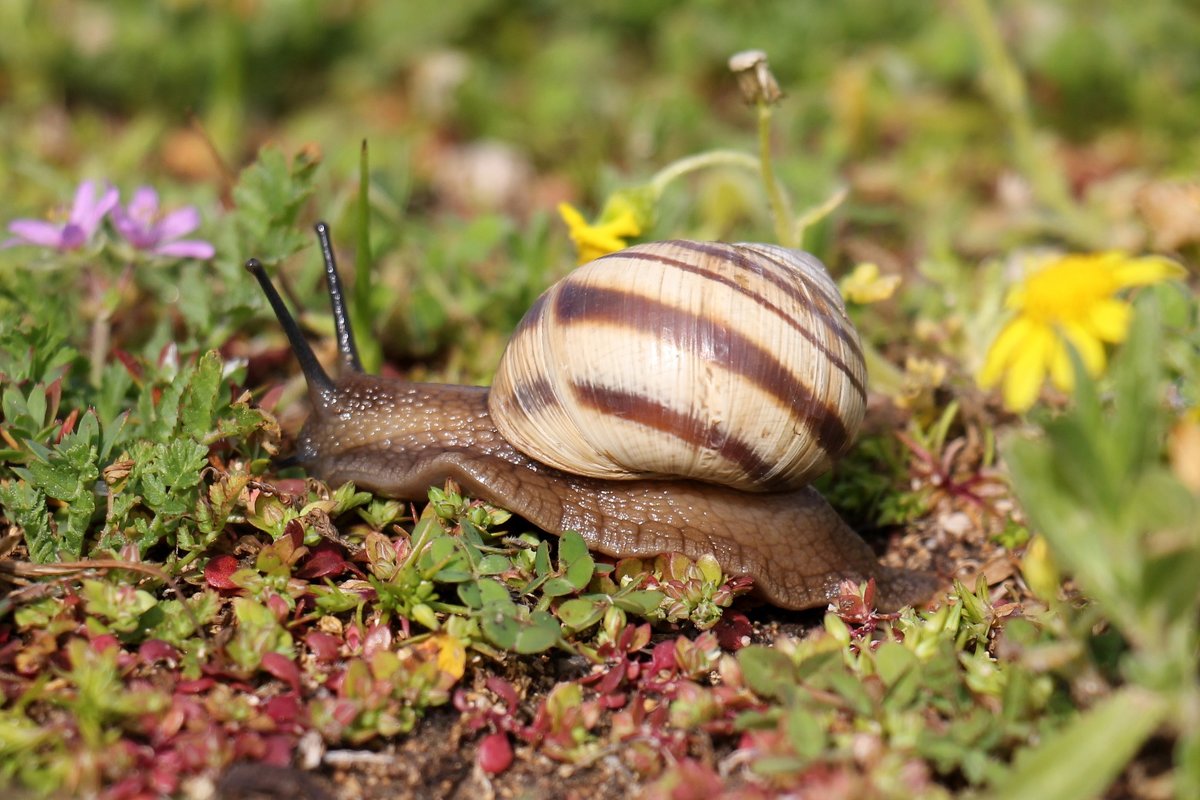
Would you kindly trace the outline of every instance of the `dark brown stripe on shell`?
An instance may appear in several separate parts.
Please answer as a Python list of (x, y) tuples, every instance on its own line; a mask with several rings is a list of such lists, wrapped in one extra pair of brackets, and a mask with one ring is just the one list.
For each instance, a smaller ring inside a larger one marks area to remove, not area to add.
[[(674, 258), (649, 250), (631, 250), (614, 254), (626, 259), (649, 261), (672, 267), (688, 273), (700, 275), (724, 285), (753, 300), (782, 320), (825, 356), (836, 369), (844, 375), (861, 399), (866, 400), (866, 387), (854, 370), (813, 332), (781, 308), (750, 289), (723, 275), (689, 262)], [(862, 352), (853, 336), (845, 333), (828, 315), (817, 310), (816, 315), (828, 329), (832, 330), (856, 355), (858, 359), (862, 360)], [(790, 296), (810, 306), (794, 288), (782, 284), (773, 276), (766, 276), (767, 280), (778, 286)]]
[(813, 393), (812, 389), (796, 378), (776, 356), (744, 335), (721, 327), (711, 319), (664, 304), (654, 299), (617, 290), (593, 286), (581, 287), (569, 281), (559, 285), (554, 307), (554, 317), (560, 326), (583, 321), (645, 331), (667, 341), (681, 351), (695, 354), (745, 378), (776, 398), (784, 407), (796, 409), (796, 415), (826, 453), (832, 456), (840, 455), (850, 443), (849, 433), (836, 411)]
[(765, 479), (777, 466), (765, 460), (749, 445), (718, 424), (670, 408), (648, 397), (596, 384), (573, 384), (570, 390), (578, 402), (599, 412), (636, 423), (676, 438), (690, 445), (715, 452), (728, 461), (737, 465), (750, 481), (767, 490), (782, 488), (787, 481), (778, 478), (771, 480)]
[[(812, 280), (805, 274), (766, 252), (740, 248), (735, 245), (716, 242), (711, 243), (686, 240), (673, 240), (667, 243), (682, 249), (703, 254), (713, 258), (725, 258), (737, 266), (764, 278), (799, 303), (815, 308), (815, 312), (830, 329), (861, 359), (863, 355), (856, 337), (845, 327), (840, 309), (840, 300), (829, 295), (819, 283)], [(780, 273), (764, 271), (761, 265), (748, 256), (751, 252), (782, 268)], [(795, 283), (787, 280), (784, 275), (795, 278)], [(803, 291), (797, 288), (797, 283), (804, 285)]]
[(549, 408), (560, 407), (561, 401), (550, 382), (544, 378), (539, 377), (534, 379), (515, 379), (511, 388), (512, 396), (521, 410), (530, 415), (537, 415)]

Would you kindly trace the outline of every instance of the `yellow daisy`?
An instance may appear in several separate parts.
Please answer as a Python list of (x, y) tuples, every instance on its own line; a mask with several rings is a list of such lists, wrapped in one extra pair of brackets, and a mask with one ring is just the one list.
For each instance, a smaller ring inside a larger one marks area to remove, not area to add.
[(606, 254), (624, 249), (627, 244), (626, 239), (641, 234), (641, 226), (633, 209), (629, 207), (621, 207), (615, 214), (605, 213), (610, 219), (600, 221), (594, 224), (588, 223), (581, 213), (571, 205), (564, 202), (559, 204), (558, 211), (568, 227), (570, 237), (576, 246), (580, 264), (585, 263)]
[(979, 383), (986, 390), (1003, 380), (1004, 406), (1014, 411), (1024, 411), (1033, 406), (1047, 373), (1058, 388), (1070, 392), (1074, 378), (1067, 342), (1075, 348), (1089, 374), (1097, 377), (1106, 365), (1105, 343), (1119, 343), (1126, 338), (1132, 312), (1131, 304), (1114, 296), (1125, 288), (1156, 283), (1186, 275), (1182, 267), (1162, 257), (1132, 258), (1118, 251), (1096, 254), (1072, 254), (1056, 258), (1032, 274), (1010, 291), (1006, 305), (1017, 313), (992, 343), (979, 376)]

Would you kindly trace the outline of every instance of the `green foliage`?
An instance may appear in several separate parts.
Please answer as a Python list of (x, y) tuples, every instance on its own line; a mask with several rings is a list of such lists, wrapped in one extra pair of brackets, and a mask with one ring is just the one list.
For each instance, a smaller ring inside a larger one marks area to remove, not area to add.
[(773, 702), (764, 710), (747, 711), (738, 720), (739, 727), (751, 731), (777, 731), (787, 746), (784, 752), (754, 764), (757, 771), (777, 775), (798, 773), (817, 761), (847, 758), (854, 740), (832, 734), (843, 716), (881, 740), (883, 746), (916, 753), (943, 774), (958, 774), (975, 786), (997, 782), (1004, 774), (1003, 760), (1018, 746), (1038, 739), (1053, 719), (1054, 682), (1051, 677), (1018, 662), (997, 660), (986, 649), (992, 634), (1005, 631), (1004, 621), (995, 616), (984, 585), (976, 595), (960, 585), (945, 605), (933, 612), (908, 612), (872, 641), (853, 634), (836, 615), (826, 616), (827, 638), (780, 642), (774, 647), (751, 646), (739, 652), (738, 659), (747, 687)]
[[(98, 453), (99, 423), (93, 413), (84, 414), (77, 430), (63, 437), (52, 451), (35, 442), (28, 442), (31, 458), (27, 467), (15, 467), (13, 472), (40, 497), (62, 501), (49, 526), (31, 519), (33, 534), (26, 530), (26, 542), (33, 560), (45, 562), (59, 558), (67, 560), (78, 559), (83, 550), (84, 538), (96, 509), (95, 482), (99, 478)], [(25, 496), (18, 499), (26, 504), (20, 515), (28, 519), (40, 513), (36, 507), (29, 507), (30, 493), (25, 489)]]
[(257, 160), (242, 173), (233, 194), (239, 212), (236, 221), (242, 253), (255, 256), (268, 265), (277, 263), (298, 251), (311, 240), (299, 224), (298, 216), (313, 192), (313, 177), (318, 162), (301, 153), (290, 160), (280, 149), (268, 147), (261, 151)]
[[(210, 445), (232, 437), (244, 439), (268, 428), (269, 419), (243, 401), (229, 402), (222, 375), (222, 361), (216, 353), (207, 353), (194, 365), (184, 368), (165, 385), (150, 381), (143, 385), (134, 417), (121, 416), (102, 424), (97, 413), (87, 410), (70, 429), (66, 423), (37, 426), (37, 417), (50, 413), (45, 393), (36, 386), (25, 400), (14, 387), (6, 392), (14, 432), (34, 433), (8, 454), (14, 479), (0, 484), (0, 504), (25, 531), (31, 556), (38, 562), (80, 558), (103, 496), (108, 500), (100, 546), (114, 549), (131, 540), (144, 552), (165, 538), (192, 551), (204, 546), (220, 531), (211, 527), (197, 535), (190, 526), (195, 518)], [(182, 543), (175, 536), (184, 523), (189, 525)], [(203, 504), (202, 518), (211, 510), (211, 504)], [(50, 510), (46, 499), (58, 501)]]
[[(1155, 291), (1141, 296), (1130, 336), (1111, 369), (1112, 394), (1108, 402), (1078, 364), (1075, 403), (1067, 413), (1046, 421), (1044, 438), (1010, 441), (1007, 451), (1016, 489), (1035, 526), (1042, 532), (1054, 553), (1129, 643), (1130, 651), (1120, 659), (1123, 674), (1135, 685), (1117, 693), (1084, 714), (1061, 739), (1014, 765), (1013, 786), (1046, 787), (1059, 780), (1063, 752), (1088, 748), (1089, 757), (1119, 761), (1067, 796), (1085, 797), (1103, 788), (1164, 720), (1180, 736), (1176, 791), (1180, 797), (1200, 792), (1200, 765), (1186, 755), (1200, 736), (1200, 727), (1187, 712), (1169, 713), (1194, 706), (1200, 697), (1197, 675), (1200, 634), (1196, 622), (1200, 606), (1200, 529), (1197, 502), (1161, 462), (1164, 415), (1160, 411), (1164, 384), (1160, 359), (1164, 335)], [(1117, 743), (1095, 736), (1106, 719), (1139, 717), (1139, 725), (1125, 726)]]
[(249, 675), (261, 664), (264, 654), (276, 653), (290, 658), (294, 656), (293, 638), (269, 607), (248, 597), (238, 597), (233, 600), (233, 612), (237, 624), (233, 637), (224, 648), (235, 665)]

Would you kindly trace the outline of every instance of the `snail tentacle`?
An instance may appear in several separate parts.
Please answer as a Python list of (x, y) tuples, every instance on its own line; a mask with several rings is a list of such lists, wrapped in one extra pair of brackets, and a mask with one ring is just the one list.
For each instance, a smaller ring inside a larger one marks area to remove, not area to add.
[(338, 347), (344, 368), (360, 374), (364, 371), (356, 345), (351, 322), (349, 315), (332, 245), (329, 227), (327, 223), (320, 221), (313, 226), (318, 238), (327, 279), (327, 286), (337, 337)]
[(256, 258), (250, 258), (244, 266), (257, 280), (274, 312), (278, 321), (286, 336), (305, 377), (314, 405), (324, 406), (332, 402), (337, 392), (336, 386), (320, 363), (296, 321), (268, 276), (262, 263)]

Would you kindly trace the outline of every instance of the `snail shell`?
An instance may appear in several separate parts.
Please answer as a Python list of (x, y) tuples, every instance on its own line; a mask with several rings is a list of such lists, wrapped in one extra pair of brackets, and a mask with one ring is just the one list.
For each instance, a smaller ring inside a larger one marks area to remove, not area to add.
[(585, 264), (550, 288), (526, 314), (508, 345), (490, 393), (489, 410), (503, 437), (531, 458), (569, 473), (605, 479), (684, 477), (751, 491), (779, 491), (801, 487), (826, 470), (853, 440), (864, 414), (866, 372), (859, 340), (834, 284), (821, 262), (807, 253), (770, 245), (669, 241), (639, 245)]

